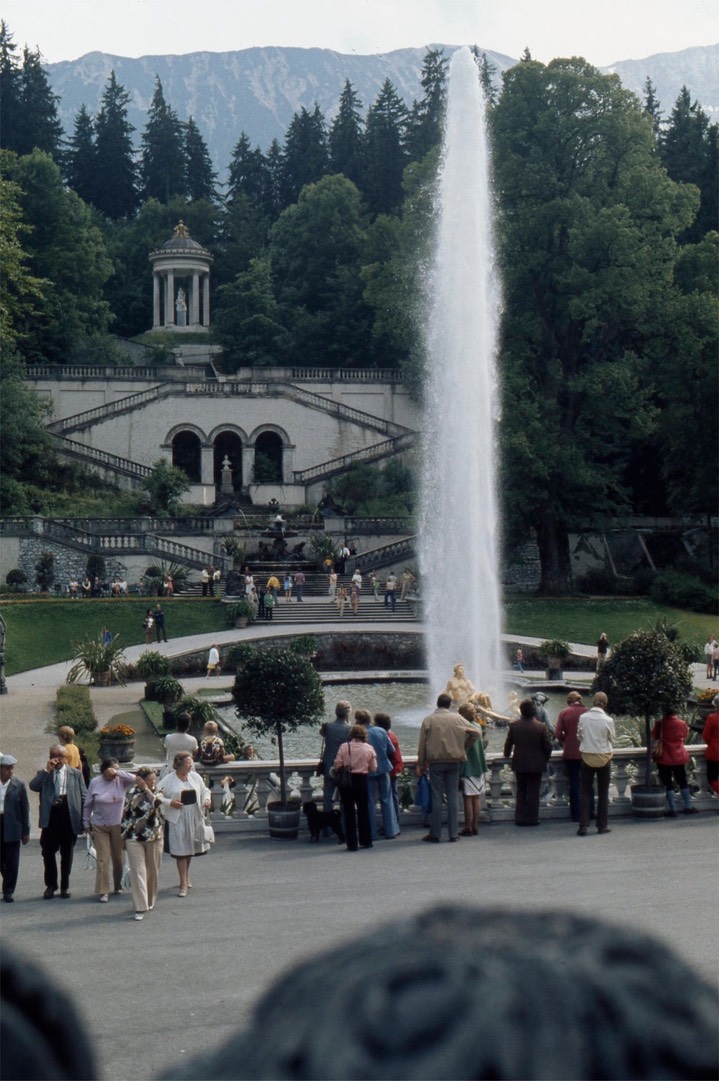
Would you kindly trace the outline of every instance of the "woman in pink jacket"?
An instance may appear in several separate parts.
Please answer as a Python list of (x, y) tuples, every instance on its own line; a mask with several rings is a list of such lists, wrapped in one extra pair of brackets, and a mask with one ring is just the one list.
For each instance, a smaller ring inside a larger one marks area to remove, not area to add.
[(359, 833), (359, 846), (363, 848), (372, 848), (368, 791), (368, 773), (377, 771), (378, 765), (375, 750), (367, 741), (366, 728), (359, 723), (350, 728), (349, 741), (341, 743), (333, 765), (336, 770), (347, 767), (351, 769), (351, 788), (340, 787), (339, 792), (343, 807), (347, 850), (357, 851)]
[(683, 801), (685, 814), (698, 814), (697, 808), (692, 805), (686, 774), (686, 765), (689, 761), (689, 754), (684, 744), (688, 731), (687, 723), (671, 711), (653, 726), (652, 733), (653, 739), (662, 741), (661, 754), (656, 761), (660, 780), (665, 785), (668, 810), (664, 813), (668, 817), (676, 817), (677, 813), (675, 804), (674, 781), (678, 784)]

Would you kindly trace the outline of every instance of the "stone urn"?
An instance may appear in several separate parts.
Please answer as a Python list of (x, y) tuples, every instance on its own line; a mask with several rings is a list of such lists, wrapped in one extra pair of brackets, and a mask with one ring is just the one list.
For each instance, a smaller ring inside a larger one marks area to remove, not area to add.
[(136, 738), (122, 740), (110, 738), (106, 739), (100, 738), (99, 753), (101, 761), (107, 758), (115, 758), (121, 766), (132, 763), (134, 759)]

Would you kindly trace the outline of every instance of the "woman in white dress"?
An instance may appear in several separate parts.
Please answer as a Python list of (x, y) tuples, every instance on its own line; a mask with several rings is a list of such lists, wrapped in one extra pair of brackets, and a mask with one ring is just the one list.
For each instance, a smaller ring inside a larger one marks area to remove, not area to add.
[(179, 884), (178, 897), (185, 897), (191, 885), (189, 878), (190, 863), (193, 856), (206, 854), (210, 847), (201, 837), (205, 810), (211, 806), (210, 792), (199, 773), (193, 771), (193, 759), (190, 751), (179, 751), (173, 761), (173, 771), (162, 778), (157, 786), (157, 793), (170, 801), (164, 811), (167, 825), (170, 855), (177, 861)]

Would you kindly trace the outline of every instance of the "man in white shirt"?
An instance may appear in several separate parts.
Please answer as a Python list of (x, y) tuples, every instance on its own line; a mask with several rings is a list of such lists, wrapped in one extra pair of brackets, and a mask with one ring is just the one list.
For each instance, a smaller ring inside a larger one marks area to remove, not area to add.
[(593, 707), (580, 716), (577, 730), (581, 760), (580, 824), (576, 835), (586, 836), (590, 818), (590, 808), (595, 776), (597, 780), (597, 833), (602, 834), (609, 833), (608, 822), (608, 796), (613, 748), (616, 737), (614, 720), (604, 712), (608, 702), (607, 694), (598, 691), (593, 700)]

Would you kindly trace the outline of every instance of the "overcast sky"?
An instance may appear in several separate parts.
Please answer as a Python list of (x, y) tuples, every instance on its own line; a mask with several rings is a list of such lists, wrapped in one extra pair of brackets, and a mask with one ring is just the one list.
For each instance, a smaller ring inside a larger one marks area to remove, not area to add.
[(421, 47), (430, 43), (474, 44), (518, 58), (527, 45), (535, 59), (545, 62), (557, 56), (581, 55), (599, 67), (615, 61), (714, 43), (719, 40), (719, 0), (201, 0), (36, 0), (2, 0), (2, 15), (18, 46), (38, 47), (46, 62), (70, 61), (95, 50), (127, 57), (200, 51), (229, 51), (268, 45), (330, 48), (345, 53), (380, 53), (404, 47)]

